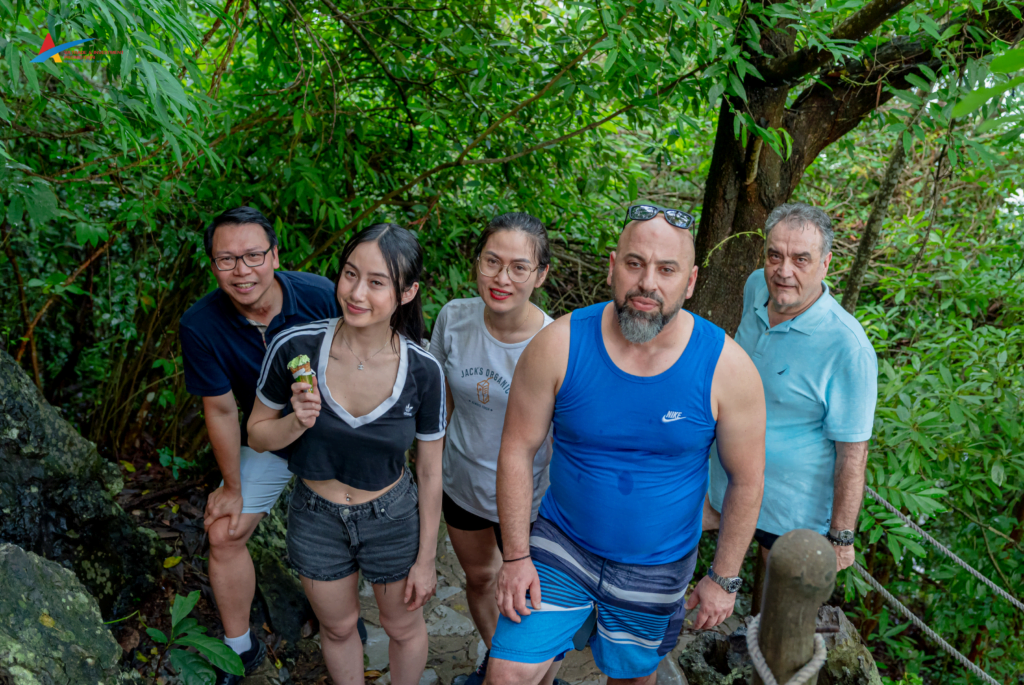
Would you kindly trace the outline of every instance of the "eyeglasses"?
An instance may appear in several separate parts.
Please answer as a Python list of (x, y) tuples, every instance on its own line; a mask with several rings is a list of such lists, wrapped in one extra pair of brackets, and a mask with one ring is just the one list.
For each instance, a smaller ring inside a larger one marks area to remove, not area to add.
[(640, 205), (633, 205), (627, 208), (627, 217), (623, 225), (623, 229), (627, 225), (629, 221), (644, 221), (652, 219), (659, 213), (663, 213), (666, 220), (669, 224), (682, 229), (689, 229), (694, 225), (695, 221), (694, 217), (690, 214), (684, 211), (676, 209), (664, 208), (656, 205), (646, 204)]
[(527, 281), (532, 273), (541, 267), (530, 269), (527, 265), (520, 262), (514, 262), (508, 265), (504, 265), (500, 260), (494, 257), (477, 257), (478, 271), (483, 275), (489, 277), (495, 277), (504, 269), (512, 281), (518, 283), (522, 283)]
[(267, 253), (274, 249), (272, 247), (267, 250), (259, 252), (252, 252), (239, 256), (224, 256), (213, 259), (215, 267), (220, 271), (228, 271), (232, 270), (236, 267), (237, 259), (241, 258), (244, 264), (249, 267), (257, 267), (264, 264)]

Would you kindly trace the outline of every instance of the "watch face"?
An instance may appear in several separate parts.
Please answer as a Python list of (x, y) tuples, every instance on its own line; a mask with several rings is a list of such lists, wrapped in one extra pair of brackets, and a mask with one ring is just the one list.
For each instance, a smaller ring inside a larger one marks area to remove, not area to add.
[(726, 582), (727, 587), (726, 588), (728, 592), (732, 593), (736, 593), (741, 588), (742, 584), (742, 579), (738, 577), (730, 579)]

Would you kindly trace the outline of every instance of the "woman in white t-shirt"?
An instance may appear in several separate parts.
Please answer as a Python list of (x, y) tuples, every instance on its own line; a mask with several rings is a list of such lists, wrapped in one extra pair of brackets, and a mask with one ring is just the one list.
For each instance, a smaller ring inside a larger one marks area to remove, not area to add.
[[(476, 248), (476, 268), (479, 297), (454, 300), (443, 306), (434, 325), (429, 352), (441, 363), (446, 380), (449, 422), (443, 454), (443, 514), (455, 552), (465, 572), (469, 610), (489, 651), (499, 614), (495, 598), (496, 579), (502, 563), (501, 540), (496, 500), (496, 468), (509, 390), (517, 360), (533, 337), (553, 320), (529, 301), (532, 293), (543, 284), (549, 270), (550, 254), (546, 230), (538, 219), (526, 213), (506, 213), (492, 220), (482, 234)], [(531, 520), (535, 520), (542, 496), (548, 487), (548, 466), (551, 456), (551, 432), (533, 461), (534, 500)], [(456, 677), (452, 685), (481, 685), (487, 666), (487, 656), (475, 673)], [(558, 662), (545, 679), (550, 684)]]

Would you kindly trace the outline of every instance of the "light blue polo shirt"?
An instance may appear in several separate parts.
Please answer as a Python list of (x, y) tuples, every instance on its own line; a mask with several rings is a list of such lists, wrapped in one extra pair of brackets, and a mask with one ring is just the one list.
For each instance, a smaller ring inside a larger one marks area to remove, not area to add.
[[(875, 352), (858, 321), (841, 307), (823, 282), (823, 293), (807, 311), (770, 329), (766, 305), (769, 298), (763, 268), (751, 273), (744, 287), (743, 315), (734, 340), (749, 354), (763, 381), (767, 413), (766, 454), (764, 493), (757, 528), (778, 535), (800, 528), (826, 533), (830, 529), (834, 487), (835, 442), (860, 442), (870, 439), (877, 396), (877, 361)], [(713, 446), (710, 455), (709, 499), (714, 509), (720, 512), (728, 480)]]

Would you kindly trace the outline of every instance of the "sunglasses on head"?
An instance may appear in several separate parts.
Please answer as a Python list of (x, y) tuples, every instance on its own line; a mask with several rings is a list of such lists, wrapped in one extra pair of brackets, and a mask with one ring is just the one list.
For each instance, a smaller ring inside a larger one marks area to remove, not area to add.
[(666, 208), (651, 204), (641, 204), (628, 206), (623, 228), (631, 221), (644, 221), (652, 219), (659, 213), (662, 213), (669, 224), (682, 229), (689, 229), (694, 225), (695, 221), (694, 217), (690, 214), (682, 210)]

